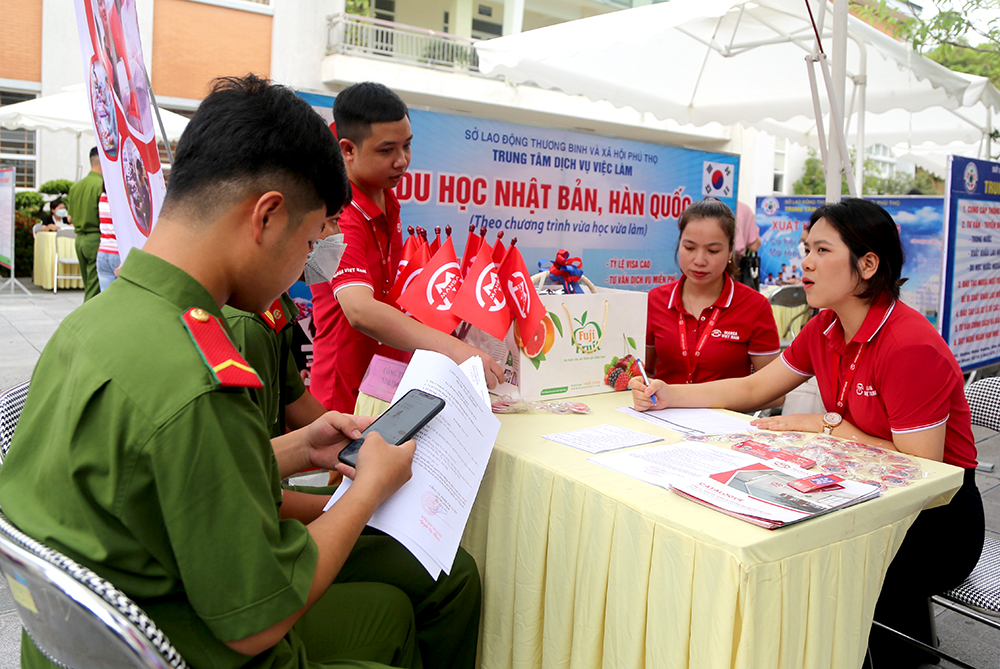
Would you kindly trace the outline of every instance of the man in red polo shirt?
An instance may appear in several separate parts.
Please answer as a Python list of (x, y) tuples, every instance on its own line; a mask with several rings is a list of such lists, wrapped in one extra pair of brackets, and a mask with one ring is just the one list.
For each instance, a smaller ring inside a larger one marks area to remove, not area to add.
[(400, 206), (392, 191), (408, 168), (412, 135), (406, 104), (386, 86), (366, 81), (349, 87), (337, 96), (334, 106), (335, 125), (354, 197), (339, 221), (347, 248), (334, 278), (327, 284), (313, 285), (313, 318), (316, 329), (310, 391), (327, 409), (351, 413), (354, 409), (360, 384), (374, 354), (408, 362), (411, 352), (418, 348), (437, 351), (460, 363), (473, 356), (481, 357), (488, 386), (493, 388), (503, 376), (498, 364), (487, 354), (451, 336), (419, 323), (388, 302), (387, 296), (393, 284), (402, 249)]

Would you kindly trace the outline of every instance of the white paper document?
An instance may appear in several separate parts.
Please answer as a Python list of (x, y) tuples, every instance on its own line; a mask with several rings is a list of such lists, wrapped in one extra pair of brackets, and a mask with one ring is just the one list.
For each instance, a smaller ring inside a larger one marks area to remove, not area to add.
[(674, 444), (658, 446), (617, 453), (606, 453), (588, 459), (593, 462), (640, 480), (667, 488), (693, 478), (699, 478), (760, 462), (756, 457), (743, 453), (696, 442), (682, 442)]
[[(412, 469), (412, 478), (376, 510), (368, 524), (392, 536), (409, 549), (435, 579), (442, 570), (449, 574), (501, 424), (491, 412), (482, 365), (477, 357), (460, 367), (444, 355), (419, 349), (414, 354), (395, 393), (394, 402), (411, 389), (417, 388), (443, 399), (446, 407), (415, 436), (416, 448)], [(345, 479), (324, 510), (328, 509), (349, 489), (350, 481)], [(470, 380), (469, 373), (477, 379)]]
[(655, 425), (677, 432), (693, 436), (702, 435), (725, 434), (755, 430), (747, 420), (711, 409), (671, 408), (641, 412), (637, 411), (631, 407), (619, 407), (618, 411)]
[(662, 438), (608, 423), (594, 427), (581, 429), (573, 431), (543, 435), (543, 438), (592, 453), (598, 453), (662, 441)]

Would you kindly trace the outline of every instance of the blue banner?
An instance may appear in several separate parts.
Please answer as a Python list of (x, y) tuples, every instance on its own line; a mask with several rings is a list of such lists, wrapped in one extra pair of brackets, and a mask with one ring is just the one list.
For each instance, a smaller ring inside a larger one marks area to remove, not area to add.
[(964, 371), (1000, 362), (1000, 163), (952, 156), (947, 182), (946, 213), (948, 228), (945, 258), (945, 273), (941, 315), (942, 333)]
[[(899, 228), (906, 259), (901, 276), (909, 278), (900, 291), (903, 301), (926, 316), (931, 323), (937, 326), (940, 300), (944, 237), (944, 200), (940, 197), (910, 196), (870, 196), (865, 198), (884, 207), (893, 218)], [(800, 282), (804, 250), (801, 245), (803, 231), (807, 226), (813, 212), (826, 201), (823, 196), (767, 196), (758, 198), (756, 216), (762, 242), (759, 254), (761, 258), (761, 285), (772, 285)]]
[[(735, 210), (739, 157), (555, 129), (414, 109), (410, 117), (414, 135), (410, 169), (395, 191), (401, 202), (403, 226), (422, 226), (431, 238), (435, 227), (451, 226), (457, 254), (462, 255), (470, 224), (487, 228), (486, 240), (493, 245), (499, 231), (507, 245), (514, 236), (529, 268), (535, 271), (540, 260), (553, 258), (560, 248), (582, 258), (584, 274), (598, 286), (645, 290), (676, 279), (680, 272), (674, 259), (678, 236), (677, 221), (685, 206), (707, 195), (716, 196)], [(299, 93), (329, 121), (334, 97)]]
[(905, 256), (902, 277), (907, 278), (901, 289), (901, 299), (908, 305), (925, 315), (936, 328), (939, 324), (938, 311), (940, 307), (944, 248), (944, 198), (923, 196), (870, 196), (865, 198), (878, 204), (887, 210), (898, 226)]
[(791, 283), (801, 279), (801, 262), (803, 257), (800, 251), (801, 236), (814, 210), (825, 202), (825, 198), (821, 196), (766, 196), (757, 198), (756, 221), (760, 231), (761, 245), (758, 254), (761, 260), (760, 276), (762, 285), (776, 285), (780, 283)]

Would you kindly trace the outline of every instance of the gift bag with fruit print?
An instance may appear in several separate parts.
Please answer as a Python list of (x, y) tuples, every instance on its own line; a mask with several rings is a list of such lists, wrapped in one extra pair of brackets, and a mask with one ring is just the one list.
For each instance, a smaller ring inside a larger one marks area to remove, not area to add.
[(531, 334), (522, 333), (513, 324), (502, 342), (474, 328), (464, 336), (465, 341), (490, 353), (504, 370), (505, 380), (494, 392), (499, 395), (519, 396), (525, 399), (553, 399), (594, 394), (624, 389), (633, 370), (638, 371), (633, 361), (645, 351), (646, 307), (647, 294), (643, 292), (596, 288), (596, 292), (583, 294), (539, 295), (546, 310), (546, 315)]

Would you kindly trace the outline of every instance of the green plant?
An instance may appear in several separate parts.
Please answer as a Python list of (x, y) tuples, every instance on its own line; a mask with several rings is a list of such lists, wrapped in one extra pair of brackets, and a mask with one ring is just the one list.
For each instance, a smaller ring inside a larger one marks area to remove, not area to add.
[[(36, 217), (17, 210), (15, 214), (15, 241), (14, 256), (15, 276), (20, 277), (30, 276), (33, 270), (34, 254), (34, 240), (32, 229), (37, 221)], [(0, 276), (9, 276), (10, 274), (7, 268), (0, 267)]]
[[(803, 176), (793, 184), (793, 193), (797, 195), (824, 195), (826, 191), (825, 177), (822, 163), (814, 149), (810, 149)], [(882, 193), (880, 189), (884, 180), (875, 161), (866, 158), (864, 162), (863, 173), (864, 184), (859, 195)], [(841, 193), (846, 195), (849, 191), (847, 183), (846, 175), (842, 175), (841, 184)], [(856, 153), (854, 147), (849, 147), (849, 151), (852, 167), (854, 163)]]
[(15, 193), (15, 210), (19, 212), (28, 212), (32, 214), (41, 210), (45, 201), (44, 197), (40, 193), (33, 191), (24, 191)]
[(39, 192), (49, 195), (55, 195), (60, 196), (68, 194), (70, 188), (73, 184), (72, 180), (64, 179), (55, 179), (43, 183), (39, 189)]

